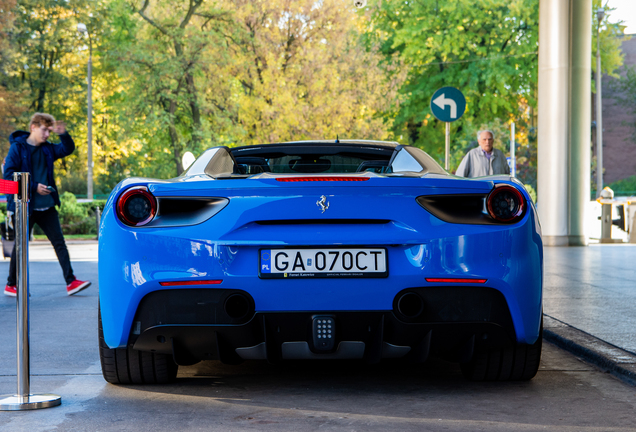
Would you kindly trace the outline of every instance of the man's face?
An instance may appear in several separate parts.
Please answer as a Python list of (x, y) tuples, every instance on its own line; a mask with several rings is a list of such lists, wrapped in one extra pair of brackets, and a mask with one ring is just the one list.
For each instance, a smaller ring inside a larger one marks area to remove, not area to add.
[(34, 143), (38, 145), (43, 143), (48, 140), (51, 132), (52, 127), (47, 126), (43, 125), (37, 125), (33, 124), (35, 125), (31, 125), (31, 133), (30, 137), (34, 142)]
[(482, 132), (479, 137), (478, 140), (479, 145), (481, 149), (488, 153), (492, 152), (494, 140), (493, 135), (489, 132)]

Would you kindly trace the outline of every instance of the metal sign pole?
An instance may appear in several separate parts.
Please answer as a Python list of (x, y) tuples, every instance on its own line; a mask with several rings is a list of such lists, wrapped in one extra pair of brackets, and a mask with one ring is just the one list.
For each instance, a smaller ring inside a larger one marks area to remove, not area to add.
[(447, 171), (449, 170), (450, 160), (450, 122), (446, 122), (445, 127), (445, 170)]
[(459, 120), (465, 111), (466, 107), (466, 101), (464, 95), (457, 89), (453, 87), (442, 87), (435, 92), (431, 98), (430, 107), (432, 113), (438, 121), (445, 122), (445, 169), (447, 172), (450, 168), (450, 123)]
[(18, 184), (18, 193), (14, 195), (16, 209), (15, 216), (16, 228), (15, 232), (17, 275), (17, 395), (0, 397), (0, 410), (4, 411), (13, 410), (27, 410), (53, 407), (61, 404), (61, 397), (53, 394), (30, 394), (30, 387), (29, 323), (29, 298), (28, 275), (28, 251), (29, 229), (28, 216), (29, 188), (29, 173), (14, 173), (14, 179)]

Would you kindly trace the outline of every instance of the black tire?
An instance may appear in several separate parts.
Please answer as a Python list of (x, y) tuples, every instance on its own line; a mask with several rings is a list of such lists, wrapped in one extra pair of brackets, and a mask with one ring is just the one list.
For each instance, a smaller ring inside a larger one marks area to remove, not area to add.
[(460, 364), (464, 377), (473, 381), (524, 381), (532, 379), (536, 374), (539, 368), (542, 346), (542, 340), (543, 320), (542, 318), (539, 336), (536, 342), (532, 345), (518, 344), (512, 347), (504, 348), (482, 349), (475, 352), (470, 362)]
[(164, 354), (153, 353), (138, 351), (131, 348), (121, 348), (111, 349), (104, 342), (101, 313), (98, 308), (99, 353), (103, 376), (106, 381), (112, 384), (162, 384), (171, 382), (176, 378), (178, 367), (174, 362), (171, 356)]

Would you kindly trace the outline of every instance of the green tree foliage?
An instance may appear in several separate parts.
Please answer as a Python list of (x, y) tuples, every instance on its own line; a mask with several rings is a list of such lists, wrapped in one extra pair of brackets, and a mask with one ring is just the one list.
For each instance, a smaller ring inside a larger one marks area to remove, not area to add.
[(186, 150), (198, 152), (214, 143), (214, 136), (219, 130), (216, 120), (216, 113), (231, 111), (223, 99), (218, 107), (208, 104), (205, 95), (207, 90), (214, 92), (227, 86), (214, 75), (226, 55), (218, 49), (226, 45), (225, 36), (231, 37), (233, 31), (228, 13), (200, 0), (174, 2), (166, 0), (135, 2), (131, 3), (115, 0), (110, 3), (112, 31), (107, 54), (109, 64), (115, 68), (121, 80), (111, 94), (116, 120), (140, 145), (136, 150), (143, 150), (138, 174), (173, 176), (182, 172), (181, 157)]
[[(537, 77), (538, 0), (480, 0), (477, 8), (474, 0), (408, 2), (371, 0), (368, 7), (359, 10), (344, 0), (254, 0), (0, 0), (0, 133), (8, 133), (15, 127), (26, 128), (30, 113), (43, 110), (66, 122), (78, 146), (75, 154), (55, 163), (61, 192), (86, 193), (86, 71), (91, 45), (93, 56), (93, 153), (96, 193), (105, 193), (126, 176), (173, 177), (181, 172), (181, 157), (186, 150), (198, 154), (212, 145), (238, 145), (302, 139), (339, 138), (392, 139), (421, 146), (439, 160), (443, 160), (444, 126), (433, 118), (429, 105), (433, 91), (448, 84), (462, 89), (469, 105), (464, 118), (452, 124), (452, 172), (468, 149), (476, 145), (475, 133), (480, 129), (494, 129), (497, 147), (508, 152), (510, 121), (517, 123), (517, 154), (521, 180), (536, 184), (536, 132), (533, 128)], [(622, 61), (615, 36), (621, 27), (604, 23), (601, 32), (604, 70), (612, 74)], [(79, 22), (86, 24), (90, 39), (76, 31)], [(5, 154), (9, 143), (2, 141)]]
[(47, 112), (57, 117), (66, 117), (80, 111), (82, 106), (76, 106), (78, 101), (73, 97), (77, 93), (83, 93), (78, 85), (85, 77), (84, 65), (78, 64), (77, 53), (81, 51), (82, 42), (77, 31), (77, 22), (99, 22), (96, 18), (91, 17), (91, 10), (95, 10), (98, 3), (87, 0), (74, 0), (61, 2), (54, 0), (19, 0), (14, 11), (14, 28), (10, 38), (11, 50), (7, 54), (8, 59), (5, 72), (10, 80), (10, 86), (14, 89), (23, 91), (26, 105), (30, 112)]
[(245, 0), (226, 4), (236, 8), (235, 17), (242, 31), (242, 39), (231, 46), (240, 60), (229, 69), (237, 84), (236, 98), (239, 109), (239, 122), (245, 134), (243, 138), (245, 143), (256, 143), (319, 138), (356, 138), (379, 139), (388, 137), (386, 128), (378, 114), (385, 110), (386, 102), (393, 95), (377, 66), (379, 58), (374, 52), (368, 52), (360, 42), (360, 30), (364, 23), (364, 17), (359, 17), (351, 3), (340, 0), (326, 0), (319, 2), (310, 0), (255, 2)]
[[(13, 120), (21, 114), (23, 109), (19, 101), (19, 95), (6, 86), (9, 86), (7, 73), (3, 73), (10, 58), (6, 55), (10, 50), (11, 44), (9, 38), (13, 25), (15, 0), (0, 0), (0, 50), (3, 54), (0, 57), (0, 136), (6, 136), (15, 128)], [(5, 139), (0, 144), (0, 152), (5, 155), (8, 150), (8, 143)]]
[[(86, 63), (88, 59), (88, 45), (76, 28), (79, 22), (85, 23), (94, 33), (93, 42), (100, 43), (99, 35), (104, 16), (103, 3), (97, 0), (70, 0), (66, 1), (46, 0), (18, 0), (13, 10), (12, 32), (7, 38), (8, 48), (4, 49), (0, 67), (5, 86), (13, 95), (12, 129), (27, 129), (29, 118), (34, 112), (47, 112), (64, 121), (75, 140), (77, 148), (74, 154), (56, 162), (56, 174), (63, 179), (59, 184), (63, 185), (83, 183), (83, 190), (72, 190), (85, 194), (86, 186), (86, 70)], [(8, 141), (2, 140), (6, 145), (4, 155), (8, 149)], [(97, 73), (98, 78), (104, 75)]]
[(467, 100), (467, 110), (463, 118), (453, 124), (454, 133), (461, 135), (464, 130), (469, 130), (470, 137), (481, 125), (491, 123), (493, 119), (516, 120), (523, 115), (527, 106), (533, 104), (537, 78), (538, 0), (483, 0), (477, 8), (473, 0), (460, 0), (453, 2), (443, 2), (435, 0), (424, 0), (419, 2), (378, 2), (372, 13), (372, 25), (367, 33), (369, 44), (380, 44), (387, 68), (392, 67), (396, 70), (407, 69), (407, 77), (399, 91), (401, 98), (392, 108), (391, 114), (395, 117), (394, 131), (441, 160), (444, 152), (444, 126), (433, 117), (429, 106), (431, 97), (436, 90), (444, 86), (453, 86), (462, 90)]
[(136, 140), (145, 158), (138, 159), (137, 174), (171, 176), (181, 172), (181, 156), (187, 150), (197, 153), (212, 145), (231, 145), (314, 138), (387, 138), (387, 130), (379, 114), (384, 109), (389, 91), (377, 65), (378, 59), (360, 44), (359, 36), (363, 18), (357, 16), (353, 5), (339, 0), (327, 0), (317, 3), (312, 0), (256, 2), (248, 1), (220, 1), (211, 5), (200, 1), (145, 1), (134, 4), (116, 0), (111, 3), (112, 31), (107, 55), (109, 64), (118, 71), (121, 80), (109, 98), (118, 113), (116, 122), (126, 131), (135, 131), (128, 138), (120, 137), (119, 141)]
[[(603, 74), (618, 78), (619, 76), (617, 72), (623, 64), (624, 56), (621, 49), (621, 45), (625, 37), (623, 34), (625, 27), (620, 19), (617, 23), (611, 23), (610, 20), (616, 20), (612, 13), (616, 10), (607, 5), (607, 1), (604, 6), (602, 0), (594, 0), (593, 5), (592, 28), (592, 71), (596, 75), (596, 63), (597, 41), (599, 30), (599, 25), (596, 13), (597, 10), (602, 7), (605, 13), (604, 17), (600, 25), (600, 38), (601, 68)], [(592, 81), (592, 91), (595, 92), (596, 88), (595, 80)]]

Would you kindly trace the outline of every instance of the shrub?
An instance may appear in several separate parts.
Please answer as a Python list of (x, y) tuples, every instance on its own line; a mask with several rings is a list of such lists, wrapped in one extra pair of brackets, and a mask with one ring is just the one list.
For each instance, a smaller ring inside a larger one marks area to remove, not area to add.
[[(61, 193), (63, 191), (62, 195), (67, 192), (72, 193), (76, 195), (86, 194), (87, 189), (86, 182), (86, 172), (81, 175), (78, 173), (69, 174), (64, 176), (60, 179), (60, 184), (58, 189)], [(62, 199), (61, 195), (60, 197), (61, 201)]]
[(625, 196), (632, 195), (636, 195), (636, 175), (634, 175), (629, 177), (612, 183), (608, 185), (614, 192), (615, 196), (621, 195)]
[[(96, 213), (97, 206), (102, 211), (107, 200), (94, 200), (91, 202), (78, 202), (75, 196), (69, 192), (64, 192), (60, 197), (61, 205), (58, 209), (62, 230), (64, 234), (97, 234)], [(0, 222), (4, 221), (6, 217), (7, 206), (6, 202), (0, 202)], [(37, 224), (34, 229), (35, 234), (44, 234)]]
[(537, 195), (535, 189), (529, 184), (524, 184), (524, 186), (532, 199), (533, 202), (536, 203)]
[[(60, 196), (61, 205), (59, 211), (60, 222), (65, 234), (75, 234), (84, 233), (89, 234), (96, 233), (94, 218), (92, 223), (90, 223), (87, 209), (79, 204), (75, 196), (69, 192), (65, 192)], [(92, 225), (92, 231), (90, 225)]]

